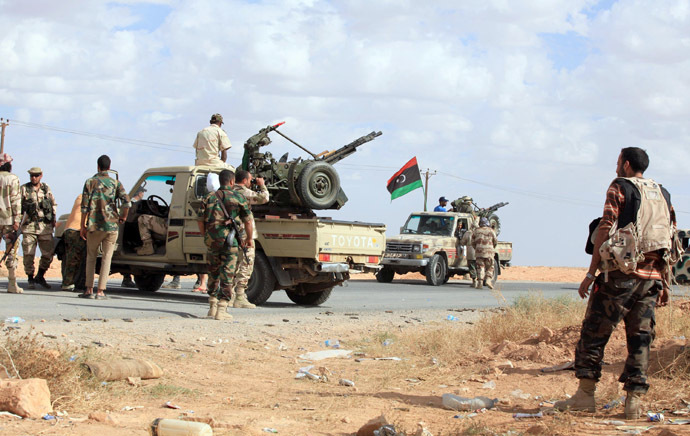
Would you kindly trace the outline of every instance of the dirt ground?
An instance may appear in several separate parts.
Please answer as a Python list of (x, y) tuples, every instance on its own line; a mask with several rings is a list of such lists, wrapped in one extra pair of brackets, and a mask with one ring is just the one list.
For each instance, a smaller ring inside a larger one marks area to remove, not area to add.
[[(456, 355), (437, 355), (433, 348), (422, 354), (410, 354), (405, 344), (406, 336), (435, 331), (460, 334), (484, 316), (497, 312), (469, 310), (334, 314), (330, 312), (291, 314), (289, 319), (259, 311), (234, 311), (236, 321), (224, 322), (192, 318), (148, 320), (75, 320), (68, 322), (23, 323), (15, 330), (3, 325), (4, 335), (21, 335), (34, 330), (46, 344), (62, 350), (61, 360), (83, 355), (95, 361), (122, 358), (148, 359), (163, 367), (164, 376), (132, 386), (125, 381), (107, 382), (82, 393), (86, 400), (69, 408), (56, 408), (63, 415), (56, 420), (22, 420), (0, 415), (0, 435), (144, 435), (155, 418), (179, 418), (211, 422), (215, 435), (352, 435), (369, 420), (382, 415), (399, 430), (411, 436), (421, 421), (433, 436), (464, 434), (618, 434), (636, 430), (648, 435), (690, 434), (690, 426), (656, 425), (640, 420), (608, 425), (605, 421), (624, 421), (622, 405), (606, 411), (600, 406), (622, 395), (617, 379), (625, 359), (625, 333), (619, 327), (607, 347), (603, 377), (598, 389), (599, 410), (594, 414), (561, 414), (515, 420), (514, 413), (534, 413), (551, 410), (552, 402), (575, 390), (576, 381), (572, 371), (545, 373), (540, 369), (571, 361), (580, 326), (538, 331), (520, 341), (495, 343), (475, 349), (458, 349)], [(646, 410), (664, 411), (670, 419), (689, 418), (668, 412), (690, 413), (679, 392), (673, 392), (668, 383), (655, 380), (644, 404)], [(441, 398), (445, 392), (467, 397), (484, 396), (501, 400), (496, 408), (475, 414), (444, 409)], [(566, 269), (514, 267), (531, 273), (511, 276), (513, 280), (560, 279), (570, 282), (579, 281), (583, 269)], [(659, 366), (687, 346), (684, 338), (656, 340), (653, 347), (653, 365)], [(308, 352), (329, 350), (324, 340), (339, 340), (340, 350), (351, 350), (347, 357), (314, 361), (303, 355)], [(310, 371), (322, 379), (296, 378), (300, 368), (314, 365)], [(88, 418), (90, 411), (104, 411), (110, 416), (108, 423)], [(438, 321), (453, 313), (457, 321)], [(340, 385), (341, 378), (354, 382), (354, 386)], [(180, 409), (166, 407), (167, 401)]]

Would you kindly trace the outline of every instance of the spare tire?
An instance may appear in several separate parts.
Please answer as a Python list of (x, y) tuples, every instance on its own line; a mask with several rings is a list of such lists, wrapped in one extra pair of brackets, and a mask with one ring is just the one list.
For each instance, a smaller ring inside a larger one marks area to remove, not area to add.
[(501, 227), (499, 217), (495, 214), (491, 214), (488, 218), (491, 227), (495, 232), (497, 237), (500, 233), (500, 229)]
[(297, 190), (304, 205), (312, 209), (328, 209), (334, 204), (340, 188), (340, 180), (337, 172), (331, 164), (321, 161), (314, 161), (307, 164), (300, 173), (297, 184)]

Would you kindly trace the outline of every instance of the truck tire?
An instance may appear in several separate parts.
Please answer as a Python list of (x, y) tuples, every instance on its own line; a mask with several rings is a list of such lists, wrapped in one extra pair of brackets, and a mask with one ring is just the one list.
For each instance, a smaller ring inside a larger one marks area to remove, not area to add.
[(246, 294), (249, 301), (254, 304), (260, 305), (266, 302), (270, 297), (274, 289), (276, 280), (269, 262), (266, 256), (263, 252), (257, 251), (255, 257), (254, 268), (246, 289)]
[(495, 256), (494, 261), (494, 273), (491, 280), (491, 284), (495, 287), (497, 281), (497, 277), (500, 270), (498, 269), (500, 268), (498, 259)]
[(339, 176), (333, 166), (326, 162), (318, 161), (314, 161), (307, 164), (300, 173), (298, 180), (298, 192), (305, 206), (312, 209), (327, 209), (333, 205), (340, 189), (340, 181)]
[(443, 284), (447, 274), (447, 267), (445, 258), (438, 254), (434, 254), (426, 266), (425, 273), (427, 283), (433, 286), (438, 286)]
[(133, 276), (136, 285), (139, 290), (150, 292), (155, 292), (159, 290), (163, 283), (165, 278), (165, 274), (140, 274)]
[(376, 273), (376, 278), (379, 283), (389, 283), (393, 281), (395, 274), (395, 273), (392, 269), (386, 268), (385, 267)]
[(327, 301), (331, 294), (333, 287), (332, 287), (319, 291), (310, 293), (303, 295), (290, 291), (286, 291), (288, 298), (295, 303), (299, 305), (306, 306), (318, 306), (322, 304)]
[(500, 226), (500, 221), (499, 217), (495, 214), (491, 214), (488, 218), (491, 227), (495, 232), (497, 237), (500, 233), (501, 225)]

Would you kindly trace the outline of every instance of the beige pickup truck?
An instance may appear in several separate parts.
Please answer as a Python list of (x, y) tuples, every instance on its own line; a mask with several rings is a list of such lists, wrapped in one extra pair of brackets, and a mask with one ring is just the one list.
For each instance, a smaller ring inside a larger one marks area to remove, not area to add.
[[(429, 285), (438, 286), (447, 282), (449, 278), (455, 275), (463, 275), (469, 272), (466, 256), (466, 250), (458, 244), (463, 233), (470, 223), (476, 222), (476, 217), (469, 213), (445, 212), (414, 212), (408, 218), (404, 226), (400, 228), (401, 234), (387, 239), (385, 253), (381, 262), (382, 268), (377, 274), (377, 281), (387, 283), (391, 282), (396, 274), (404, 274), (410, 272), (418, 272), (424, 274)], [(494, 259), (495, 265), (494, 284), (502, 266), (508, 266), (512, 258), (512, 243), (499, 240)]]
[[(285, 290), (290, 300), (301, 305), (319, 305), (328, 299), (334, 287), (349, 279), (351, 270), (374, 272), (380, 269), (379, 262), (385, 248), (385, 224), (342, 221), (308, 215), (283, 215), (255, 214), (257, 240), (255, 266), (247, 290), (248, 299), (255, 304), (265, 303), (274, 291)], [(197, 223), (199, 207), (207, 193), (207, 175), (211, 172), (218, 173), (223, 169), (203, 166), (181, 166), (148, 169), (135, 184), (131, 193), (142, 187), (146, 190), (144, 199), (134, 204), (128, 220), (120, 229), (117, 249), (112, 258), (111, 273), (131, 273), (138, 288), (147, 291), (157, 291), (162, 285), (165, 275), (187, 275), (207, 272), (207, 250)], [(168, 224), (167, 235), (154, 235), (155, 254), (139, 257), (134, 249), (141, 244), (136, 217), (146, 214), (163, 217)], [(65, 217), (56, 231), (56, 236), (60, 238)]]

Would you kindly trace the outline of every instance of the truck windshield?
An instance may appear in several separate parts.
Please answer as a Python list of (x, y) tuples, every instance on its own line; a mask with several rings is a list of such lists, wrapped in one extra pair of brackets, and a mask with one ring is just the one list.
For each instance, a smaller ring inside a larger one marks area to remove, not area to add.
[(430, 216), (424, 215), (411, 215), (408, 219), (402, 231), (403, 234), (427, 234), (434, 235), (451, 236), (455, 218), (451, 217)]

